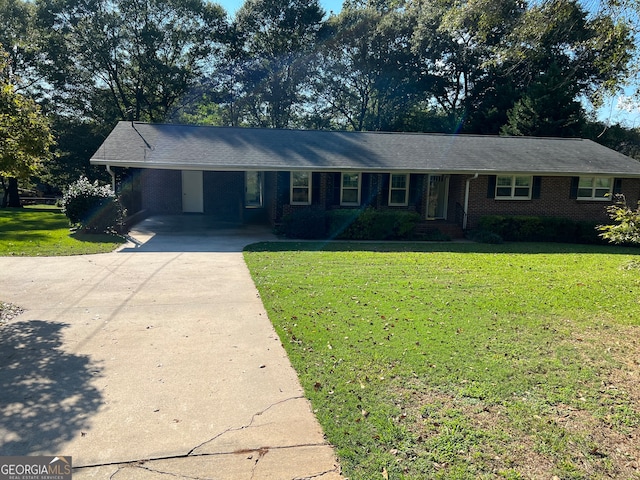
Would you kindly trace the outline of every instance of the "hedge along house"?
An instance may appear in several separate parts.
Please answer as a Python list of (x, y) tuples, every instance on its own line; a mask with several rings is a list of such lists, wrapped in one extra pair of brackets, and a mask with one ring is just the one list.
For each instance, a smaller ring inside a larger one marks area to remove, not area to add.
[(426, 225), (448, 230), (475, 228), (483, 215), (522, 215), (560, 217), (578, 221), (607, 222), (605, 206), (611, 202), (611, 194), (622, 193), (631, 205), (640, 199), (640, 162), (588, 140), (572, 139), (407, 133), (349, 132), (239, 128), (120, 122), (91, 159), (92, 164), (105, 166), (111, 172), (124, 168), (137, 179), (135, 189), (141, 197), (141, 208), (152, 214), (199, 213), (220, 221), (238, 223), (261, 222), (278, 225), (286, 215), (300, 209), (321, 210), (371, 208), (418, 212)]

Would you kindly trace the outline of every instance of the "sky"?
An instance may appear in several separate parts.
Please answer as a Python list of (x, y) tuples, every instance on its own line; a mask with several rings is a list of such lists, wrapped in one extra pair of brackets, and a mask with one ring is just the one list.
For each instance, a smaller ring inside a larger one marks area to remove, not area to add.
[[(634, 88), (628, 88), (625, 92), (626, 95), (617, 96), (606, 100), (603, 105), (598, 111), (598, 119), (606, 124), (613, 125), (619, 123), (630, 128), (636, 128), (640, 127), (640, 105), (637, 100), (631, 98)], [(213, 0), (225, 8), (225, 9), (232, 17), (238, 9), (242, 6), (245, 0)], [(334, 13), (339, 13), (342, 7), (343, 0), (320, 0), (320, 4), (327, 14), (332, 11)]]
[[(213, 0), (217, 3), (224, 7), (227, 12), (232, 15), (241, 7), (245, 0)], [(343, 0), (321, 0), (320, 4), (327, 14), (331, 11), (338, 14), (342, 6)]]

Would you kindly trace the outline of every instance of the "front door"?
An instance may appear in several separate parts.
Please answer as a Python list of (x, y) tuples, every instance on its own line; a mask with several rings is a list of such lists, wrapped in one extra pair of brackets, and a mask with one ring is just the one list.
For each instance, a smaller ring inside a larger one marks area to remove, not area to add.
[(182, 211), (185, 213), (203, 213), (203, 171), (182, 171)]
[(449, 188), (449, 175), (429, 175), (427, 210), (427, 219), (447, 219), (448, 192)]

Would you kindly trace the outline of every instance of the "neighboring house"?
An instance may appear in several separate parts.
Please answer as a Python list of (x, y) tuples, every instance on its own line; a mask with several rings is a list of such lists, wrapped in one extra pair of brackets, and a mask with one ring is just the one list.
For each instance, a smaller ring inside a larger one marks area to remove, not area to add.
[(623, 193), (632, 205), (640, 199), (640, 162), (588, 140), (574, 139), (404, 133), (316, 131), (194, 126), (120, 122), (91, 159), (92, 165), (105, 165), (112, 173), (114, 168), (128, 168), (141, 197), (141, 208), (153, 213), (201, 213), (222, 221), (280, 223), (283, 217), (297, 209), (373, 208), (417, 211), (428, 224), (444, 227), (453, 223), (465, 229), (474, 228), (483, 215), (530, 215), (560, 217), (578, 221), (607, 222), (605, 206), (611, 202), (611, 194)]

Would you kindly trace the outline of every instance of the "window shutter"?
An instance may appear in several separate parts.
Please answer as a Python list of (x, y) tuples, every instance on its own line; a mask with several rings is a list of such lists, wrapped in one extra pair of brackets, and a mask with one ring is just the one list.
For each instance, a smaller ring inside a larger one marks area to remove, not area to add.
[(425, 177), (421, 175), (411, 174), (409, 176), (409, 189), (408, 193), (409, 197), (409, 205), (417, 205), (420, 201), (422, 187), (421, 189), (421, 180)]
[(612, 193), (615, 195), (616, 194), (621, 194), (622, 192), (622, 179), (620, 178), (615, 178), (614, 180), (613, 189)]
[(389, 200), (390, 178), (390, 173), (386, 173), (382, 175), (382, 186), (381, 190), (382, 194), (381, 195), (380, 202), (381, 206), (388, 206)]
[(332, 175), (333, 185), (333, 192), (331, 204), (334, 205), (340, 205), (341, 191), (341, 173), (335, 173)]
[(312, 204), (319, 204), (321, 199), (321, 177), (319, 172), (312, 172), (311, 176), (312, 186), (311, 184), (312, 196)]
[(538, 199), (540, 198), (541, 188), (541, 182), (542, 178), (539, 176), (535, 176), (533, 177), (532, 186), (532, 198), (534, 199)]
[(577, 199), (578, 194), (579, 178), (580, 177), (573, 177), (571, 178), (570, 197), (572, 199)]
[(365, 173), (361, 173), (361, 205), (366, 206), (370, 205), (371, 201), (371, 174)]
[(286, 205), (290, 203), (290, 193), (291, 185), (290, 172), (280, 172), (278, 180), (279, 180), (278, 184), (279, 196), (281, 199), (283, 205)]
[(495, 198), (495, 194), (497, 177), (496, 175), (493, 175), (488, 177), (488, 179), (487, 198)]

